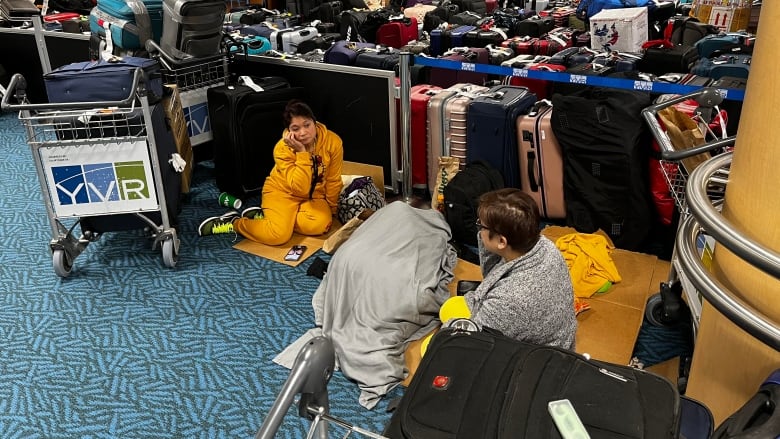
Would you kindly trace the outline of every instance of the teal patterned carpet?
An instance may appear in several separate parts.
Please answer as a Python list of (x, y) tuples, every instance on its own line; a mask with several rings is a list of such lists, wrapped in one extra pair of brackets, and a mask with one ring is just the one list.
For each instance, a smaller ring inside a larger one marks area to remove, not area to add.
[[(0, 228), (5, 242), (0, 265), (0, 439), (68, 438), (253, 438), (289, 373), (270, 359), (314, 324), (310, 299), (320, 280), (305, 274), (312, 257), (295, 269), (233, 249), (232, 235), (198, 238), (196, 228), (203, 217), (223, 213), (208, 163), (196, 166), (193, 187), (180, 215), (181, 256), (176, 269), (165, 268), (160, 251), (152, 251), (150, 240), (140, 232), (106, 233), (75, 260), (71, 276), (63, 280), (55, 275), (47, 243), (51, 237), (40, 188), (28, 146), (16, 114), (0, 115), (0, 202), (3, 212)], [(369, 430), (380, 431), (390, 418), (385, 409), (389, 400), (402, 394), (398, 388), (371, 412), (358, 405), (359, 388), (337, 371), (329, 386), (332, 413)], [(305, 438), (308, 422), (296, 416), (293, 407), (276, 437)], [(331, 429), (331, 437), (341, 437), (343, 430)]]

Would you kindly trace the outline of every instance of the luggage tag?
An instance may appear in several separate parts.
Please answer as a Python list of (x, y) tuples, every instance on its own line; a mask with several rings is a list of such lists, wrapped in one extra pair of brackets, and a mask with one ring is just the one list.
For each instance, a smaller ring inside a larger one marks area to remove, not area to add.
[(260, 86), (254, 82), (250, 76), (239, 76), (238, 81), (239, 84), (246, 86), (250, 88), (254, 91), (257, 92), (261, 92), (265, 90)]

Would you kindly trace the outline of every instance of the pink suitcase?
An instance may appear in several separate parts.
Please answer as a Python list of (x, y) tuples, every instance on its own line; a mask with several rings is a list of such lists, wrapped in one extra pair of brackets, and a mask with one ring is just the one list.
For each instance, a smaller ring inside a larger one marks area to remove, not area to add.
[(428, 187), (431, 194), (435, 194), (436, 178), (438, 170), (438, 158), (444, 156), (457, 157), (460, 161), (460, 168), (465, 167), (466, 153), (466, 140), (467, 128), (466, 119), (469, 103), (476, 97), (488, 91), (488, 87), (481, 86), (468, 83), (458, 83), (432, 96), (429, 102), (427, 115), (428, 123)]
[(551, 127), (552, 106), (546, 101), (539, 101), (528, 115), (523, 115), (517, 118), (517, 128), (520, 168), (521, 189), (533, 198), (539, 207), (541, 216), (550, 219), (562, 219), (566, 217), (563, 183), (563, 161), (561, 149)]

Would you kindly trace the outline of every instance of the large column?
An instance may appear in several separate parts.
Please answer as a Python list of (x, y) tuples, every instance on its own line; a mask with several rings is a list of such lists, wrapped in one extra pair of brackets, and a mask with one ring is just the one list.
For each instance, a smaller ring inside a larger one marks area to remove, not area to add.
[[(730, 177), (722, 213), (738, 230), (774, 251), (780, 251), (780, 145), (780, 90), (777, 79), (780, 66), (776, 45), (780, 37), (780, 1), (770, 1), (763, 4), (748, 84), (738, 131)], [(688, 385), (687, 395), (704, 402), (712, 411), (717, 425), (753, 395), (763, 380), (780, 365), (780, 353), (758, 341), (729, 321), (705, 302), (701, 318)], [(716, 246), (714, 257), (714, 275), (748, 303), (761, 310), (776, 322), (780, 322), (780, 281), (759, 271), (735, 256), (722, 246)]]

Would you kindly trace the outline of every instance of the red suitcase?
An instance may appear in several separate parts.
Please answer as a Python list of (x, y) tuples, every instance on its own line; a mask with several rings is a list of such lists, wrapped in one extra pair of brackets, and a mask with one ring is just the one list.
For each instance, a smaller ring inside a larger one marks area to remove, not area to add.
[(427, 120), (428, 104), (432, 96), (438, 93), (441, 88), (436, 86), (424, 84), (420, 84), (412, 87), (410, 92), (411, 102), (411, 154), (412, 184), (416, 188), (428, 189), (428, 145)]
[[(547, 80), (526, 78), (522, 77), (512, 76), (507, 84), (527, 87), (530, 91), (537, 95), (537, 99), (549, 99), (551, 96), (553, 82)], [(531, 70), (540, 70), (558, 72), (564, 72), (567, 68), (564, 66), (550, 64), (543, 62), (532, 64), (524, 68)]]
[(376, 38), (376, 43), (399, 49), (411, 41), (418, 40), (418, 24), (416, 18), (412, 17), (405, 17), (402, 19), (391, 21), (380, 26), (377, 31)]
[(516, 55), (528, 55), (535, 54), (535, 48), (538, 38), (516, 36), (511, 38), (507, 40), (502, 43), (502, 47), (507, 47), (513, 50)]

